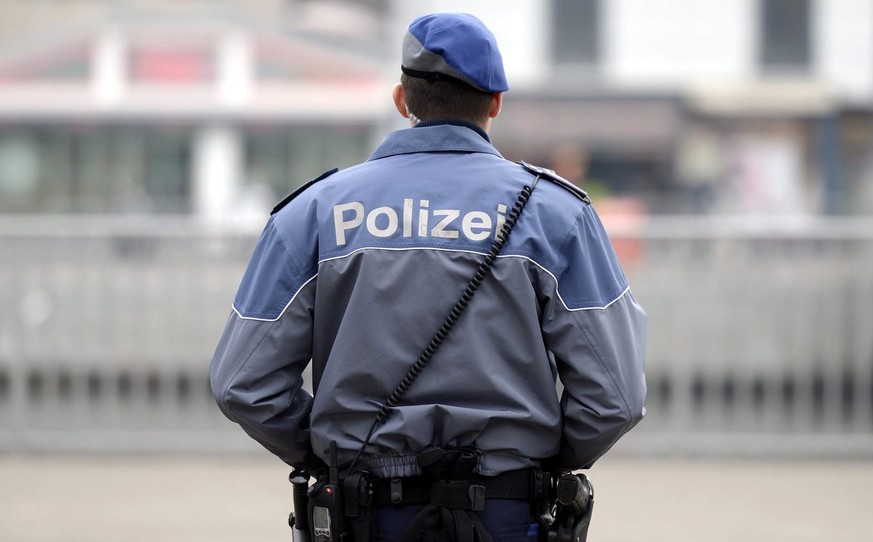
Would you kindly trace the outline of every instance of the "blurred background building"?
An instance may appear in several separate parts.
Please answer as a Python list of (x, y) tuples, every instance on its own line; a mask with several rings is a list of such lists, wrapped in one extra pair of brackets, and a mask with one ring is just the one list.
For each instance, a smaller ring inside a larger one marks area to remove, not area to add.
[(652, 213), (731, 212), (768, 214), (861, 213), (873, 211), (869, 186), (873, 177), (873, 8), (868, 0), (742, 0), (730, 3), (684, 0), (633, 1), (516, 0), (508, 11), (499, 2), (262, 0), (253, 2), (131, 0), (3, 1), (0, 58), (0, 211), (8, 213), (187, 213), (214, 218), (256, 210), (332, 164), (344, 166), (360, 161), (394, 119), (386, 89), (397, 79), (398, 41), (407, 20), (433, 10), (470, 10), (489, 21), (504, 47), (513, 88), (494, 138), (508, 156), (551, 165), (598, 194), (636, 197)]
[(332, 163), (350, 165), (365, 155), (377, 126), (385, 123), (385, 49), (379, 40), (382, 30), (379, 16), (386, 8), (379, 3), (128, 1), (2, 1), (4, 45), (0, 62), (2, 136), (0, 140), (2, 211), (33, 213), (109, 213), (188, 214), (218, 219), (256, 209), (259, 215), (270, 202)]
[(257, 232), (275, 200), (323, 171), (363, 161), (387, 131), (404, 126), (388, 96), (399, 75), (400, 38), (413, 17), (435, 11), (468, 11), (482, 18), (499, 38), (512, 88), (491, 135), (505, 156), (548, 166), (592, 193), (638, 295), (651, 315), (651, 415), (628, 449), (647, 451), (828, 452), (873, 454), (873, 220), (873, 0), (513, 0), (419, 0), (0, 0), (0, 303), (7, 309), (0, 314), (0, 450), (236, 450), (250, 445), (213, 407), (206, 379), (207, 364)]

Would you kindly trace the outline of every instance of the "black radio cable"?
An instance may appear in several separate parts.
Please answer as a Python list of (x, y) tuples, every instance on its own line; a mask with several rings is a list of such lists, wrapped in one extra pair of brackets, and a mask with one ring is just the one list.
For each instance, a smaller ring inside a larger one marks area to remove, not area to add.
[(454, 305), (443, 323), (415, 362), (381, 407), (364, 440), (347, 471), (350, 475), (370, 441), (376, 428), (386, 420), (391, 410), (399, 401), (426, 366), (454, 327), (483, 281), (490, 273), (492, 267), (529, 199), (541, 175), (535, 177), (531, 185), (525, 185), (519, 194), (501, 229), (497, 234), (487, 254), (480, 263), (474, 275), (469, 281), (459, 299)]

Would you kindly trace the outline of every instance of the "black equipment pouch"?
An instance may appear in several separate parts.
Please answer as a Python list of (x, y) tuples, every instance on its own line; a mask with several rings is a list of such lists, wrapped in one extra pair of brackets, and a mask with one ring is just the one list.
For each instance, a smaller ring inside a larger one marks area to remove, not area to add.
[(443, 448), (432, 448), (416, 454), (416, 461), (424, 474), (435, 480), (460, 480), (468, 478), (474, 473), (481, 457), (481, 452), (470, 446)]
[(418, 454), (417, 461), (423, 472), (432, 480), (430, 501), (419, 513), (414, 516), (401, 539), (428, 542), (446, 541), (453, 542), (492, 542), (490, 536), (475, 513), (485, 509), (486, 488), (471, 480), (482, 453), (472, 447), (459, 447), (457, 448), (434, 448)]
[(366, 541), (375, 539), (375, 523), (373, 517), (373, 486), (368, 472), (360, 471), (349, 475), (342, 483), (343, 509), (343, 514), (355, 541)]

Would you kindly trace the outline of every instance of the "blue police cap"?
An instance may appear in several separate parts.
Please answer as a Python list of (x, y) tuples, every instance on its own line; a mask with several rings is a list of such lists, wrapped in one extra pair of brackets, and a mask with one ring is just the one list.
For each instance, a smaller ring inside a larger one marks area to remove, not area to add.
[(509, 90), (500, 53), (494, 36), (479, 19), (471, 15), (462, 13), (438, 13), (417, 18), (410, 25), (403, 41), (402, 62), (401, 70), (409, 76), (430, 79), (445, 77), (457, 79), (481, 91), (491, 93)]

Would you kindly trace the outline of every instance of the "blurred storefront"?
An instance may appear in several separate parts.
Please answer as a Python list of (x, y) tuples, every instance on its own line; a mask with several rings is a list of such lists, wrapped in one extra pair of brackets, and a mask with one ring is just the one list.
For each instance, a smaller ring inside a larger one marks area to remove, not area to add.
[(373, 40), (373, 30), (321, 32), (301, 7), (294, 27), (263, 20), (266, 8), (250, 12), (230, 6), (195, 3), (182, 10), (162, 2), (130, 2), (116, 10), (107, 2), (103, 12), (8, 38), (0, 52), (0, 213), (190, 213), (218, 219), (251, 211), (260, 215), (278, 198), (331, 165), (346, 166), (362, 160), (381, 131), (388, 100), (380, 45)]
[(485, 19), (502, 44), (512, 86), (500, 119), (494, 125), (494, 141), (507, 157), (546, 165), (589, 190), (606, 213), (697, 214), (713, 213), (773, 215), (870, 214), (873, 205), (873, 0), (745, 0), (729, 3), (688, 0), (517, 0), (509, 11), (492, 2), (368, 0), (260, 0), (254, 1), (72, 0), (50, 11), (43, 2), (0, 1), (6, 22), (0, 30), (0, 213), (179, 213), (210, 217), (264, 212), (270, 202), (329, 167), (346, 167), (365, 158), (387, 129), (400, 126), (387, 95), (397, 76), (398, 42), (406, 23), (416, 15), (439, 10), (467, 10)]
[(508, 93), (506, 112), (495, 126), (496, 139), (505, 144), (509, 155), (547, 163), (603, 199), (634, 199), (639, 206), (655, 214), (707, 213), (780, 216), (873, 213), (873, 55), (873, 3), (869, 0), (750, 0), (729, 4), (683, 0), (634, 1), (554, 0), (541, 6), (548, 31), (539, 34), (544, 70), (520, 92)]

